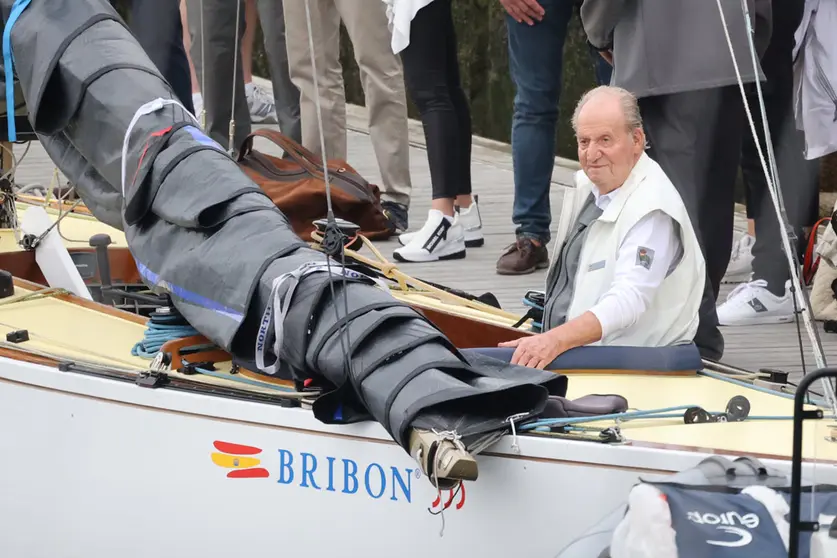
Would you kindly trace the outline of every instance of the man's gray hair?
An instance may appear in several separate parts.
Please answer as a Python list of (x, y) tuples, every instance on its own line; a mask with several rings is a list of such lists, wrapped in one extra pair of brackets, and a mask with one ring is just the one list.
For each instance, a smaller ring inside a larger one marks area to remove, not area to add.
[(633, 94), (623, 88), (603, 85), (587, 91), (580, 99), (574, 111), (571, 122), (574, 131), (577, 132), (578, 120), (581, 110), (586, 103), (592, 98), (601, 94), (609, 95), (617, 97), (620, 103), (627, 125), (629, 132), (643, 127), (642, 119), (637, 99)]

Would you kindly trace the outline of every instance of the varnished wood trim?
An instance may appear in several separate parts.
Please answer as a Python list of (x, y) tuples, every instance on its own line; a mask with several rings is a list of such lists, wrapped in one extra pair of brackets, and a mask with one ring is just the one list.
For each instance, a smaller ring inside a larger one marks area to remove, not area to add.
[[(83, 202), (73, 207), (73, 203), (76, 200), (59, 202), (58, 198), (52, 197), (48, 205), (52, 209), (89, 216), (92, 216), (92, 213)], [(32, 205), (45, 206), (46, 198), (24, 194), (16, 196), (20, 201), (27, 204)]]
[(274, 378), (259, 374), (244, 368), (239, 368), (239, 374), (246, 378), (274, 385), (293, 388), (296, 387), (293, 382), (278, 378)]
[[(147, 323), (147, 319), (139, 315), (124, 311), (112, 306), (81, 298), (74, 295), (57, 294), (52, 296), (57, 299), (121, 319), (134, 323), (144, 325)], [(35, 291), (46, 288), (45, 286), (15, 277), (14, 282), (15, 286), (24, 289)]]
[[(200, 335), (168, 341), (162, 345), (161, 352), (170, 353), (172, 359), (170, 365), (172, 369), (178, 369), (184, 366), (184, 357), (179, 350), (184, 348), (202, 345), (211, 345), (214, 343), (202, 335)], [(194, 363), (208, 361), (213, 363), (231, 361), (232, 357), (228, 352), (216, 347), (217, 348), (198, 352), (188, 355), (186, 361)]]
[(35, 364), (47, 366), (57, 367), (58, 361), (52, 358), (35, 355), (29, 352), (16, 350), (4, 347), (0, 347), (0, 357), (3, 357)]

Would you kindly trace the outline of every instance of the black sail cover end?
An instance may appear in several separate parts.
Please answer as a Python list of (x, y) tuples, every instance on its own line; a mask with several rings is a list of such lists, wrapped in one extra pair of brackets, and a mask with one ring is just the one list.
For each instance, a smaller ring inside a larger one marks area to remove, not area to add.
[[(519, 421), (542, 412), (549, 395), (566, 395), (566, 376), (505, 364), (487, 357), (463, 355), (425, 318), (367, 278), (316, 271), (287, 282), (283, 291), (273, 285), (306, 266), (326, 263), (326, 256), (308, 246), (293, 231), (286, 217), (177, 103), (171, 90), (107, 0), (33, 0), (13, 23), (10, 36), (14, 62), (33, 127), (45, 149), (98, 219), (123, 231), (145, 284), (170, 294), (179, 311), (197, 330), (239, 359), (254, 360), (257, 336), (267, 308), (295, 288), (282, 302), (280, 375), (300, 380), (311, 378), (329, 388), (314, 405), (314, 414), (326, 424), (374, 419), (384, 426), (398, 444), (407, 450), (410, 427), (457, 432), (464, 440), (508, 429), (511, 415)], [(168, 102), (139, 117), (138, 110), (157, 98)], [(0, 0), (5, 27), (15, 0)]]

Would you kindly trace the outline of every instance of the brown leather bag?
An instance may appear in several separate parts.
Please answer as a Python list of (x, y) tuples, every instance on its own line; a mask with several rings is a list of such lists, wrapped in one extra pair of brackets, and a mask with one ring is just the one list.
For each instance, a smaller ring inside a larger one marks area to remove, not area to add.
[[(240, 167), (273, 201), (289, 220), (294, 230), (303, 240), (310, 241), (314, 221), (327, 217), (327, 202), (322, 159), (292, 139), (276, 131), (265, 129), (259, 129), (250, 134), (243, 142), (237, 160)], [(333, 159), (328, 161), (328, 165), (332, 205), (335, 216), (350, 221), (360, 227), (360, 233), (369, 238), (381, 240), (389, 238), (392, 234), (381, 206), (379, 188), (362, 177), (345, 160)], [(287, 155), (285, 159), (264, 154), (252, 148), (255, 137), (263, 137), (280, 147)]]

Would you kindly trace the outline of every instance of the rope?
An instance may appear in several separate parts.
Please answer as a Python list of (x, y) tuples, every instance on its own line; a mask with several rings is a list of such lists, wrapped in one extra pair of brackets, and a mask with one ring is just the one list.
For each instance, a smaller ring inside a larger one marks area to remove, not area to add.
[(190, 325), (182, 323), (182, 318), (176, 315), (168, 316), (154, 315), (148, 322), (147, 327), (142, 341), (136, 343), (132, 349), (132, 355), (142, 358), (149, 359), (153, 359), (160, 351), (162, 347), (166, 342), (187, 337), (199, 335), (199, 332)]
[[(131, 352), (133, 356), (151, 360), (155, 358), (166, 342), (193, 336), (201, 335), (178, 314), (169, 315), (154, 313), (149, 320), (143, 339), (134, 345)], [(295, 389), (250, 379), (237, 375), (232, 375), (228, 373), (211, 370), (204, 367), (195, 366), (194, 370), (203, 375), (281, 392), (296, 393)]]
[(53, 296), (66, 295), (71, 294), (68, 290), (61, 288), (47, 288), (8, 297), (0, 300), (0, 306), (23, 302), (29, 300)]

